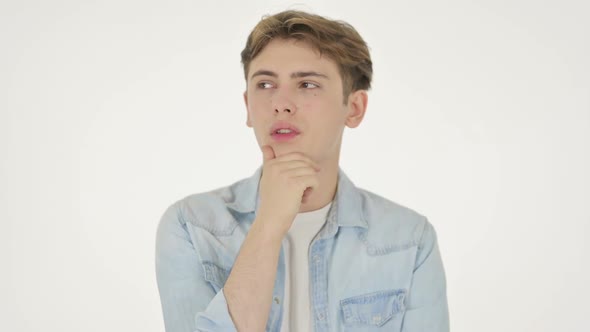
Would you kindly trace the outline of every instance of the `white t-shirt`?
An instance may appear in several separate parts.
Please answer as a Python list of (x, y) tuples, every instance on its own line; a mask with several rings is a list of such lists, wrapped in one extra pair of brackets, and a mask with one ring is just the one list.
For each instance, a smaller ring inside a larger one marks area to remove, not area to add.
[(283, 319), (280, 331), (285, 332), (314, 331), (310, 317), (311, 308), (309, 284), (309, 271), (308, 252), (310, 243), (324, 224), (332, 202), (328, 204), (317, 210), (297, 214), (288, 232), (282, 242), (285, 252), (285, 265), (286, 269)]

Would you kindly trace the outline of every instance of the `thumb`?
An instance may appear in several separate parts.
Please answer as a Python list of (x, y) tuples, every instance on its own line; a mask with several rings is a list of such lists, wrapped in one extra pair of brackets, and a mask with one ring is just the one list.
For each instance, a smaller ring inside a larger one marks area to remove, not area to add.
[(263, 155), (263, 162), (274, 159), (275, 157), (274, 151), (270, 145), (265, 145), (261, 148)]

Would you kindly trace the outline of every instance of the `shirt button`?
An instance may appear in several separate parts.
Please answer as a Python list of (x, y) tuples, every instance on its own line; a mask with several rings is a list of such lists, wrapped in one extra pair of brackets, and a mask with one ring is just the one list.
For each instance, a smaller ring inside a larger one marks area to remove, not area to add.
[(324, 320), (325, 317), (323, 313), (320, 312), (317, 316), (319, 320)]
[(313, 260), (315, 263), (319, 263), (320, 262), (320, 258), (319, 255), (314, 255), (313, 258)]
[(280, 304), (280, 301), (278, 297), (274, 297), (274, 301), (276, 304)]

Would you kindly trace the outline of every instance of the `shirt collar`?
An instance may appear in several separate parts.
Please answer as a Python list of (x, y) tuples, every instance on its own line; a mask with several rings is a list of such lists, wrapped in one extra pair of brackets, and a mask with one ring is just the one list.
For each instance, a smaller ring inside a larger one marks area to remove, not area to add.
[[(358, 188), (352, 182), (339, 166), (338, 173), (338, 181), (336, 193), (328, 218), (336, 220), (338, 226), (349, 227), (358, 226), (356, 227), (369, 228), (363, 214), (361, 194)], [(234, 194), (233, 200), (227, 203), (228, 208), (241, 213), (249, 213), (257, 211), (259, 204), (258, 188), (262, 171), (262, 166), (260, 166), (251, 177), (242, 180), (232, 185), (230, 189)]]

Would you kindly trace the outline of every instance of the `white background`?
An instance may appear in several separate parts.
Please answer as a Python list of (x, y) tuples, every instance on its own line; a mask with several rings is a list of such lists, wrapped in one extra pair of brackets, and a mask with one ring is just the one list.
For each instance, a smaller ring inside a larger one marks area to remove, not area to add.
[(375, 74), (367, 115), (361, 127), (346, 131), (340, 164), (355, 184), (427, 215), (437, 231), (447, 274), (452, 331), (588, 331), (590, 280), (588, 236), (590, 217), (590, 4), (586, 1), (316, 1), (305, 4), (291, 1), (19, 1), (1, 0), (0, 9), (0, 331), (163, 331), (154, 267), (155, 230), (161, 214), (173, 202), (189, 194), (219, 188), (251, 175), (262, 161), (252, 130), (248, 128), (241, 94), (245, 88), (239, 56), (250, 30), (263, 15), (290, 8), (308, 10), (353, 24), (371, 47)]

